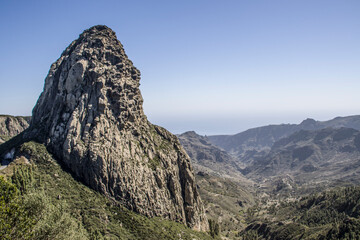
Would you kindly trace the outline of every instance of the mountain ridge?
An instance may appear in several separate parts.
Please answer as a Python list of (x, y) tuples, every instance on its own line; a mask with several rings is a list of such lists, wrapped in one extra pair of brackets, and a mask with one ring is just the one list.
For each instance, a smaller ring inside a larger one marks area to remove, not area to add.
[(300, 130), (315, 130), (330, 127), (338, 128), (343, 127), (352, 128), (360, 130), (360, 115), (352, 115), (354, 116), (338, 117), (325, 121), (319, 121), (309, 118), (305, 119), (299, 124), (290, 124), (270, 125), (248, 129), (248, 130), (232, 135), (217, 135), (207, 136), (211, 143), (225, 150), (239, 160), (247, 162), (247, 153), (251, 155), (251, 151), (259, 152), (264, 151), (269, 151), (273, 144), (280, 139), (288, 136)]
[(245, 175), (259, 182), (263, 179), (271, 179), (275, 177), (282, 177), (291, 176), (297, 185), (309, 185), (339, 183), (360, 183), (360, 131), (350, 128), (337, 128), (339, 129), (328, 128), (322, 129), (313, 131), (303, 130), (294, 133), (288, 137), (281, 139), (274, 144), (269, 153), (262, 157), (256, 159), (247, 167), (243, 171)]

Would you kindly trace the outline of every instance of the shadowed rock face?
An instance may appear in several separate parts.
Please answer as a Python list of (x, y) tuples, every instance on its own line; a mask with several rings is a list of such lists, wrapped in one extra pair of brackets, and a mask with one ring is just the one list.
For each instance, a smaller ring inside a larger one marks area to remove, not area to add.
[(75, 175), (96, 190), (116, 199), (130, 209), (150, 217), (159, 216), (185, 223), (194, 229), (206, 230), (208, 226), (200, 197), (197, 191), (190, 159), (181, 146), (177, 138), (166, 130), (148, 122), (142, 107), (143, 100), (139, 89), (140, 73), (125, 54), (122, 44), (118, 41), (114, 32), (106, 26), (95, 26), (83, 32), (77, 40), (73, 41), (52, 66), (45, 81), (44, 89), (33, 111), (29, 132), (47, 145), (48, 149), (71, 169)]

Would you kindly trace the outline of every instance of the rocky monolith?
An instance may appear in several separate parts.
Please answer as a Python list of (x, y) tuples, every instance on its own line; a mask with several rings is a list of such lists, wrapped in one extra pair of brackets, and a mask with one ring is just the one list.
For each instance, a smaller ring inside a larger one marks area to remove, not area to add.
[(147, 120), (142, 107), (143, 101), (139, 88), (140, 72), (127, 57), (121, 44), (112, 30), (105, 26), (94, 26), (81, 34), (77, 40), (73, 41), (52, 66), (45, 81), (44, 89), (35, 107), (28, 132), (39, 140), (79, 178), (94, 189), (120, 202), (128, 208), (149, 217), (158, 216), (184, 223), (197, 230), (207, 230), (208, 224), (196, 186), (190, 159), (175, 136), (163, 128), (153, 125)]

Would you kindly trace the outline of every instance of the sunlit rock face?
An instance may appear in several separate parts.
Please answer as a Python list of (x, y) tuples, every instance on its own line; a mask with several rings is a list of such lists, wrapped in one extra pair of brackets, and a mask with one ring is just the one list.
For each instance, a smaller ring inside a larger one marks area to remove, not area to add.
[(112, 30), (105, 26), (94, 26), (81, 34), (77, 40), (73, 41), (52, 66), (45, 81), (44, 89), (34, 109), (29, 131), (33, 135), (40, 141), (46, 144), (49, 150), (68, 167), (78, 177), (94, 189), (114, 198), (130, 209), (150, 217), (159, 216), (184, 223), (197, 230), (207, 230), (208, 224), (196, 186), (190, 160), (176, 137), (166, 130), (148, 122), (142, 107), (143, 101), (139, 88), (140, 72), (127, 57), (121, 44)]
[(29, 127), (30, 117), (17, 117), (6, 115), (0, 115), (0, 136), (5, 136), (12, 137), (17, 135)]

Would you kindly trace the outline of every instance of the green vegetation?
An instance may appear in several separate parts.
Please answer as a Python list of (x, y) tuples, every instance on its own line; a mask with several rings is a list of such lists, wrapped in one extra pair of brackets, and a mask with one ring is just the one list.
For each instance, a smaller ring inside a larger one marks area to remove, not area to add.
[(209, 216), (209, 234), (194, 231), (181, 224), (159, 218), (148, 218), (130, 211), (79, 182), (55, 161), (43, 145), (33, 142), (23, 143), (17, 150), (21, 159), (0, 172), (0, 203), (0, 239), (181, 239), (219, 239), (221, 234), (231, 239), (254, 240), (259, 239), (318, 239), (322, 240), (343, 239), (357, 239), (360, 234), (360, 187), (345, 187), (310, 195), (299, 200), (291, 199), (284, 201), (271, 200), (256, 204), (251, 194), (238, 184), (229, 180), (208, 175), (197, 175), (198, 184)]
[(219, 236), (220, 234), (220, 228), (218, 223), (211, 219), (208, 220), (209, 224), (209, 228), (210, 232), (209, 230), (211, 236), (214, 238), (216, 237), (214, 236)]
[(1, 219), (0, 239), (158, 239), (214, 239), (208, 234), (191, 230), (182, 224), (158, 218), (148, 218), (130, 211), (117, 204), (99, 193), (92, 190), (76, 180), (54, 160), (43, 145), (33, 142), (27, 142), (19, 147), (19, 152), (31, 160), (32, 165), (14, 165), (7, 167), (12, 169), (12, 176), (7, 175), (8, 182), (2, 177), (0, 178), (1, 190), (0, 212)]
[(16, 186), (6, 181), (3, 176), (0, 176), (0, 239), (27, 239), (32, 236), (30, 232), (32, 227), (35, 223), (32, 217), (30, 212), (26, 211), (26, 207), (22, 203), (19, 191), (17, 190)]
[[(219, 225), (218, 230), (222, 235), (232, 239), (236, 236), (238, 232), (246, 227), (245, 220), (245, 211), (251, 206), (255, 204), (255, 200), (251, 193), (243, 186), (236, 182), (234, 182), (227, 178), (218, 177), (201, 172), (201, 173), (196, 174), (196, 181), (199, 186), (199, 192), (204, 203), (208, 218), (215, 224), (210, 223), (210, 232), (214, 235), (216, 223)], [(212, 225), (214, 231), (211, 230)]]
[(151, 159), (149, 157), (149, 161), (148, 163), (150, 168), (154, 171), (156, 171), (156, 169), (159, 165), (160, 167), (160, 160), (159, 156), (155, 155), (157, 156), (153, 156), (155, 157)]
[(298, 201), (294, 201), (282, 202), (276, 206), (272, 205), (264, 209), (253, 209), (249, 218), (250, 224), (239, 236), (248, 236), (250, 232), (254, 235), (254, 232), (263, 238), (280, 239), (319, 239), (327, 240), (338, 239), (359, 239), (360, 233), (360, 187), (347, 187), (345, 188), (339, 188), (304, 197)]
[(246, 231), (242, 236), (242, 240), (259, 240), (261, 239), (257, 232), (258, 231), (250, 230), (248, 231)]
[(15, 185), (22, 195), (26, 194), (30, 188), (31, 189), (32, 189), (34, 182), (34, 176), (32, 166), (25, 166), (27, 165), (22, 166), (20, 165), (19, 167), (15, 168), (13, 168), (13, 174), (11, 178), (12, 183)]

